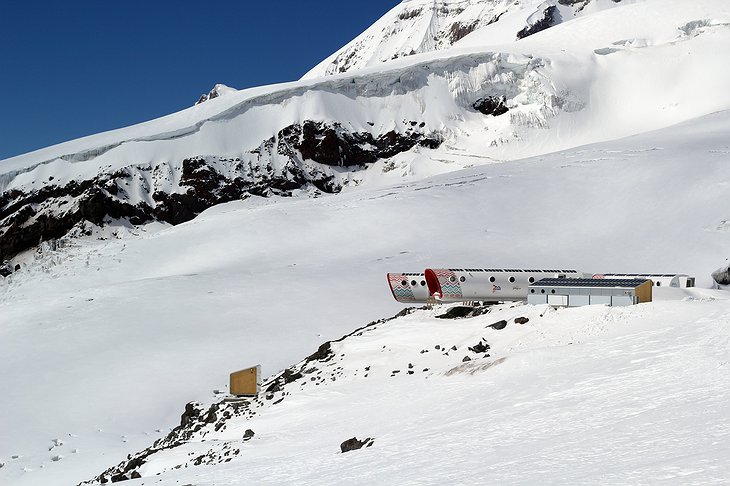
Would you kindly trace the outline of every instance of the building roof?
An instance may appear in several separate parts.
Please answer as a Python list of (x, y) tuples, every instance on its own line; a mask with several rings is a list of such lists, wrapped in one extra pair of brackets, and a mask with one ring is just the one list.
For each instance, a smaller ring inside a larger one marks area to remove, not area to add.
[(567, 274), (568, 273), (575, 274), (579, 272), (577, 270), (539, 269), (503, 269), (489, 268), (485, 269), (477, 268), (450, 268), (446, 270), (454, 272), (469, 272), (473, 273), (478, 272), (503, 273), (556, 273), (558, 274), (563, 273)]
[(672, 274), (649, 274), (643, 273), (645, 274), (627, 273), (623, 274), (617, 273), (607, 273), (603, 276), (610, 276), (643, 277), (671, 277), (688, 276), (685, 274), (678, 274), (680, 273)]
[(580, 287), (603, 288), (614, 288), (618, 287), (629, 288), (637, 288), (649, 280), (640, 278), (632, 279), (568, 279), (544, 278), (530, 285), (530, 287)]

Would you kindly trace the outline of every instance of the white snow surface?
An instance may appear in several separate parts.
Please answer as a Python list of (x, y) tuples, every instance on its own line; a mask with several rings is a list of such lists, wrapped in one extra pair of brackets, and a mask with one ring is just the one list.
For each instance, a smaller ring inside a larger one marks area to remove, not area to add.
[[(74, 241), (55, 251), (45, 251), (0, 286), (0, 384), (3, 402), (0, 481), (4, 484), (71, 484), (93, 476), (150, 443), (176, 424), (187, 400), (213, 401), (213, 389), (225, 389), (229, 372), (260, 362), (269, 375), (309, 355), (319, 344), (400, 309), (387, 288), (385, 273), (446, 266), (573, 267), (585, 271), (686, 272), (697, 276), (699, 286), (710, 286), (709, 275), (730, 247), (727, 204), (730, 111), (661, 131), (525, 160), (477, 167), (417, 182), (312, 199), (254, 199), (215, 207), (189, 223), (132, 238)], [(479, 335), (485, 322), (435, 321), (429, 313), (411, 316), (356, 350), (350, 369), (377, 362), (378, 378), (305, 393), (239, 427), (255, 429), (257, 436), (231, 464), (162, 475), (163, 483), (239, 484), (242, 471), (254, 471), (263, 483), (317, 483), (348, 477), (358, 484), (376, 481), (403, 483), (485, 480), (529, 484), (539, 472), (548, 483), (584, 482), (645, 484), (689, 474), (699, 482), (711, 482), (730, 473), (723, 461), (729, 429), (726, 336), (730, 304), (724, 291), (699, 290), (628, 310), (598, 308), (557, 311), (544, 321), (534, 318), (537, 308), (516, 311), (533, 317), (525, 330)], [(493, 358), (509, 357), (500, 368), (446, 377), (443, 373), (460, 362), (445, 362), (431, 374), (392, 378), (382, 373), (401, 368), (427, 342), (463, 346), (481, 336), (494, 346)], [(373, 449), (339, 456), (338, 444), (353, 435), (375, 436)], [(393, 355), (379, 355), (380, 343), (400, 351)], [(442, 461), (446, 449), (455, 460)]]
[[(186, 401), (213, 402), (213, 389), (225, 390), (229, 372), (260, 363), (268, 376), (302, 359), (324, 342), (403, 308), (391, 298), (384, 275), (390, 271), (421, 271), (427, 267), (567, 267), (589, 272), (682, 272), (698, 276), (699, 290), (657, 294), (657, 302), (626, 309), (595, 307), (542, 313), (545, 309), (507, 306), (474, 320), (441, 321), (425, 310), (392, 322), (346, 344), (343, 379), (317, 389), (304, 389), (238, 427), (257, 432), (229, 464), (169, 471), (184, 459), (177, 451), (151, 460), (145, 473), (162, 475), (128, 484), (240, 484), (245, 473), (267, 484), (380, 483), (606, 484), (727, 483), (730, 423), (727, 342), (730, 307), (727, 291), (710, 290), (710, 274), (727, 256), (730, 240), (727, 194), (730, 187), (730, 68), (725, 60), (730, 43), (730, 4), (723, 0), (649, 0), (611, 5), (592, 2), (576, 18), (519, 41), (506, 37), (542, 2), (522, 2), (527, 10), (508, 11), (494, 24), (479, 27), (455, 44), (340, 74), (234, 92), (158, 120), (65, 143), (0, 162), (0, 190), (26, 189), (54, 177), (57, 183), (85, 178), (131, 164), (173, 164), (192, 155), (241, 156), (283, 127), (306, 119), (347, 121), (351, 130), (381, 133), (419, 119), (446, 139), (439, 150), (412, 150), (360, 172), (344, 194), (314, 198), (254, 198), (213, 208), (179, 227), (105, 228), (102, 239), (71, 239), (20, 257), (24, 269), (0, 281), (0, 483), (16, 485), (77, 484), (144, 448), (177, 424)], [(485, 95), (505, 95), (510, 111), (498, 117), (480, 115), (469, 104)], [(462, 351), (483, 337), (492, 347), (491, 356), (461, 366)], [(339, 443), (352, 436), (376, 438), (372, 448), (340, 455)], [(530, 316), (530, 323), (496, 332), (483, 326), (520, 315)], [(419, 350), (455, 344), (460, 352), (442, 359)], [(403, 367), (414, 362), (430, 371), (407, 376)], [(188, 444), (186, 452), (208, 451), (209, 442)], [(221, 444), (240, 442), (240, 436), (219, 435)], [(372, 363), (377, 372), (363, 381), (362, 369)], [(412, 0), (396, 8), (425, 3)]]

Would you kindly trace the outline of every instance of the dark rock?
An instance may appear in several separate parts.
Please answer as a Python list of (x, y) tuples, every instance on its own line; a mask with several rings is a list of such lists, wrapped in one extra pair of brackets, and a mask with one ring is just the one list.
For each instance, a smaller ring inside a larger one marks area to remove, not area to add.
[(462, 360), (462, 362), (466, 362), (471, 361), (471, 358), (469, 356), (465, 356)]
[(515, 318), (514, 322), (517, 324), (526, 324), (528, 321), (529, 323), (529, 318), (525, 317), (517, 317), (519, 318)]
[(216, 403), (211, 405), (206, 414), (203, 420), (204, 423), (209, 424), (215, 423), (217, 420), (217, 413), (219, 406), (220, 405)]
[(331, 349), (331, 343), (332, 342), (328, 341), (319, 346), (318, 350), (314, 353), (307, 357), (306, 361), (327, 361), (332, 358), (334, 354)]
[(454, 319), (467, 317), (471, 315), (473, 308), (469, 306), (456, 306), (449, 309), (446, 313), (436, 316), (436, 318), (445, 319)]
[(187, 427), (198, 420), (200, 416), (202, 411), (199, 407), (200, 404), (196, 402), (190, 402), (185, 406), (185, 410), (181, 416), (180, 427)]
[(345, 441), (340, 445), (341, 451), (343, 453), (360, 449), (364, 446), (371, 447), (375, 440), (371, 438), (367, 438), (363, 440), (359, 440), (355, 437), (354, 437)]
[(730, 266), (724, 266), (716, 270), (711, 275), (714, 281), (719, 285), (730, 285)]
[(299, 379), (303, 378), (303, 376), (300, 372), (296, 372), (290, 369), (286, 369), (282, 374), (281, 377), (283, 381), (284, 384), (288, 384), (293, 382)]
[(498, 97), (492, 96), (487, 96), (487, 97), (478, 99), (472, 106), (476, 110), (483, 114), (488, 115), (498, 116), (509, 111), (506, 105), (506, 100), (505, 96)]
[(517, 33), (517, 38), (521, 39), (539, 32), (551, 27), (561, 22), (562, 20), (561, 14), (555, 5), (549, 5), (543, 12), (543, 17), (531, 25), (528, 25)]
[(330, 124), (323, 122), (306, 121), (300, 125), (296, 124), (283, 128), (276, 137), (288, 146), (299, 152), (304, 160), (311, 160), (326, 165), (344, 167), (361, 166), (373, 163), (379, 159), (388, 158), (411, 149), (417, 145), (429, 148), (438, 148), (442, 142), (441, 138), (434, 135), (427, 135), (418, 131), (410, 129), (404, 133), (391, 131), (376, 138), (368, 132), (350, 132), (346, 130), (338, 123)]
[(254, 437), (255, 433), (251, 429), (247, 429), (244, 433), (243, 438), (243, 440), (247, 441)]
[(0, 276), (5, 277), (6, 277), (12, 274), (13, 272), (12, 266), (11, 266), (10, 262), (7, 261), (0, 264)]
[[(285, 385), (293, 382), (302, 378), (303, 378), (302, 373), (294, 371), (290, 369), (285, 369), (278, 377), (277, 376), (265, 390), (269, 395), (282, 390)], [(278, 403), (282, 400), (280, 400), (275, 403)]]
[(486, 314), (492, 311), (491, 310), (490, 306), (493, 304), (483, 304), (483, 305), (479, 307), (475, 307), (471, 315), (471, 317), (475, 317)]
[(456, 22), (452, 24), (449, 33), (449, 37), (452, 43), (454, 43), (458, 41), (467, 35), (474, 31), (474, 30), (478, 24), (476, 20), (470, 23)]
[(490, 348), (490, 347), (487, 343), (480, 340), (480, 342), (473, 346), (468, 348), (471, 351), (477, 353), (486, 353)]
[(505, 320), (500, 320), (486, 327), (488, 327), (497, 330), (501, 330), (505, 328), (507, 325), (507, 321)]

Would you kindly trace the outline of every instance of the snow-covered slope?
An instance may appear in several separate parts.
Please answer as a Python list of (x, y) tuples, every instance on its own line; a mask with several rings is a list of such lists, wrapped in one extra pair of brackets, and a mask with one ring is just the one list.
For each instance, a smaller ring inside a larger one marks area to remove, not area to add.
[(154, 221), (177, 224), (218, 203), (259, 195), (317, 195), (363, 184), (377, 185), (416, 179), (468, 166), (533, 155), (660, 128), (730, 107), (730, 70), (721, 58), (730, 43), (730, 13), (725, 1), (711, 0), (690, 2), (648, 0), (592, 11), (516, 42), (497, 46), (492, 44), (498, 23), (476, 29), (462, 40), (463, 47), (417, 55), (341, 75), (228, 93), (179, 113), (147, 123), (70, 142), (0, 162), (0, 258), (7, 259), (46, 240), (58, 238), (71, 231), (81, 234), (118, 222), (137, 226)]
[[(221, 402), (188, 405), (181, 424), (170, 436), (99, 478), (142, 477), (141, 485), (163, 473), (163, 483), (224, 484), (243, 476), (258, 484), (339, 484), (345, 478), (352, 484), (592, 484), (723, 483), (729, 474), (730, 432), (727, 427), (730, 408), (729, 346), (730, 301), (709, 299), (709, 292), (695, 292), (707, 298), (660, 302), (623, 309), (595, 306), (554, 311), (544, 306), (496, 306), (482, 316), (455, 320), (438, 319), (445, 309), (417, 311), (393, 321), (374, 323), (337, 342), (328, 345), (265, 385), (270, 390), (248, 404)], [(341, 456), (340, 444), (353, 436), (369, 445)]]
[[(730, 45), (730, 6), (723, 0), (650, 0), (604, 4), (597, 1), (567, 6), (579, 15), (517, 41), (506, 34), (539, 18), (551, 4), (523, 3), (534, 11), (509, 10), (494, 24), (478, 26), (452, 47), (391, 60), (341, 74), (228, 93), (168, 117), (66, 143), (0, 162), (0, 254), (21, 269), (0, 281), (0, 484), (71, 484), (90, 479), (168, 434), (189, 402), (216, 403), (231, 371), (261, 362), (269, 377), (300, 361), (325, 342), (402, 309), (389, 294), (384, 273), (443, 266), (572, 267), (589, 272), (688, 272), (705, 288), (730, 247), (727, 158), (730, 153), (730, 71), (723, 54)], [(342, 364), (324, 364), (337, 381), (303, 389), (297, 379), (283, 403), (263, 406), (250, 423), (236, 420), (212, 435), (223, 453), (240, 450), (227, 466), (192, 467), (212, 446), (200, 436), (127, 471), (160, 475), (161, 484), (235, 484), (245, 470), (270, 483), (375, 482), (470, 482), (532, 483), (538, 473), (547, 484), (600, 483), (711, 482), (725, 477), (728, 384), (725, 378), (728, 293), (700, 289), (629, 310), (577, 309), (546, 315), (538, 308), (498, 309), (493, 316), (510, 320), (504, 332), (484, 328), (491, 316), (444, 323), (425, 311), (380, 325), (344, 343)], [(473, 347), (479, 337), (492, 347), (491, 356), (461, 368), (464, 355), (420, 356), (425, 346)], [(338, 443), (352, 436), (376, 438), (372, 448), (338, 456)], [(469, 470), (440, 469), (446, 449)], [(241, 445), (231, 434), (249, 428), (257, 435)], [(365, 365), (374, 370), (372, 383), (360, 381)], [(513, 324), (518, 312), (531, 320), (523, 328)], [(482, 367), (502, 357), (508, 360), (488, 369)], [(577, 439), (563, 428), (576, 423)]]
[(354, 71), (392, 61), (399, 58), (448, 49), (460, 45), (460, 41), (474, 32), (489, 32), (490, 40), (486, 45), (508, 44), (573, 18), (616, 6), (622, 0), (529, 0), (520, 2), (509, 0), (405, 0), (396, 6), (359, 36), (309, 71), (302, 79), (307, 79)]
[[(419, 270), (429, 266), (567, 266), (590, 272), (686, 272), (697, 275), (699, 286), (710, 286), (710, 274), (730, 249), (727, 204), (730, 113), (726, 112), (655, 133), (520, 161), (482, 166), (421, 181), (312, 199), (251, 199), (215, 207), (190, 222), (152, 234), (104, 240), (72, 240), (56, 250), (46, 249), (0, 285), (0, 386), (4, 391), (0, 427), (6, 439), (0, 442), (0, 482), (15, 484), (71, 483), (91, 478), (167, 433), (190, 401), (213, 402), (213, 389), (225, 390), (228, 373), (260, 362), (269, 376), (312, 353), (320, 344), (401, 309), (387, 289), (385, 272)], [(676, 319), (664, 320), (668, 307), (636, 308), (637, 326), (683, 324), (682, 337), (700, 320), (708, 333), (721, 330), (724, 301), (702, 302), (678, 302)], [(362, 421), (355, 431), (336, 427), (317, 453), (337, 453), (332, 441), (371, 433), (379, 444), (406, 444), (412, 434), (367, 430)], [(589, 355), (569, 357), (575, 382), (591, 380), (595, 371), (608, 381), (618, 368), (591, 361)], [(301, 411), (333, 406), (335, 416), (352, 403), (333, 390), (304, 401)], [(474, 408), (451, 393), (452, 423), (474, 424)], [(441, 417), (443, 395), (426, 396), (420, 417)], [(437, 461), (446, 442), (439, 442), (439, 431), (425, 423), (417, 426), (433, 439), (430, 460)], [(537, 397), (538, 390), (520, 395), (517, 374), (508, 397), (522, 404)], [(683, 361), (686, 373), (700, 375), (711, 357)], [(657, 372), (651, 379), (664, 391), (675, 388), (673, 375)], [(589, 421), (590, 408), (576, 402), (564, 412)], [(662, 421), (652, 440), (674, 433), (673, 424)], [(424, 382), (386, 381), (387, 386), (428, 387), (430, 378)], [(382, 363), (386, 372), (408, 366), (400, 357)], [(535, 437), (550, 433), (550, 422), (534, 422)], [(509, 428), (512, 414), (493, 419), (494, 428)], [(290, 409), (262, 418), (287, 423)], [(679, 441), (676, 449), (660, 449), (672, 458), (691, 444)], [(251, 427), (264, 441), (275, 425)], [(723, 427), (722, 416), (713, 412), (706, 425)], [(580, 458), (583, 445), (567, 442), (564, 447)], [(417, 468), (404, 467), (401, 474), (424, 480)], [(701, 350), (703, 333), (683, 343)], [(341, 475), (352, 473), (347, 462), (337, 462)], [(530, 359), (529, 369), (540, 368), (539, 352)], [(619, 322), (610, 332), (634, 332)], [(288, 480), (296, 482), (302, 469), (292, 469)], [(391, 402), (385, 400), (379, 414), (387, 416)], [(689, 403), (682, 413), (692, 413), (700, 405)], [(388, 445), (386, 456), (403, 445)], [(164, 476), (169, 485), (181, 476)], [(368, 403), (366, 387), (358, 397)], [(395, 332), (392, 347), (404, 335)], [(264, 468), (263, 458), (250, 467)], [(560, 320), (551, 320), (550, 328), (560, 326)], [(600, 437), (585, 444), (598, 446)], [(468, 386), (457, 381), (455, 391)], [(586, 321), (576, 316), (571, 325)], [(702, 293), (699, 298), (721, 297)]]

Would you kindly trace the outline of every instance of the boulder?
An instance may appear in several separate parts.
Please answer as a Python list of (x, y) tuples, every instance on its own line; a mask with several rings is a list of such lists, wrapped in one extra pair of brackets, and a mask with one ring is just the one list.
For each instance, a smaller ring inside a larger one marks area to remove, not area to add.
[(362, 440), (358, 440), (355, 436), (343, 442), (340, 446), (342, 453), (360, 449), (364, 446), (369, 447), (373, 445), (375, 439), (369, 438)]
[(505, 320), (500, 320), (486, 327), (488, 327), (497, 330), (501, 330), (505, 328), (507, 325), (507, 321)]
[(436, 316), (437, 318), (444, 319), (454, 319), (461, 318), (470, 317), (474, 309), (473, 307), (467, 306), (456, 306), (449, 309), (446, 313)]

